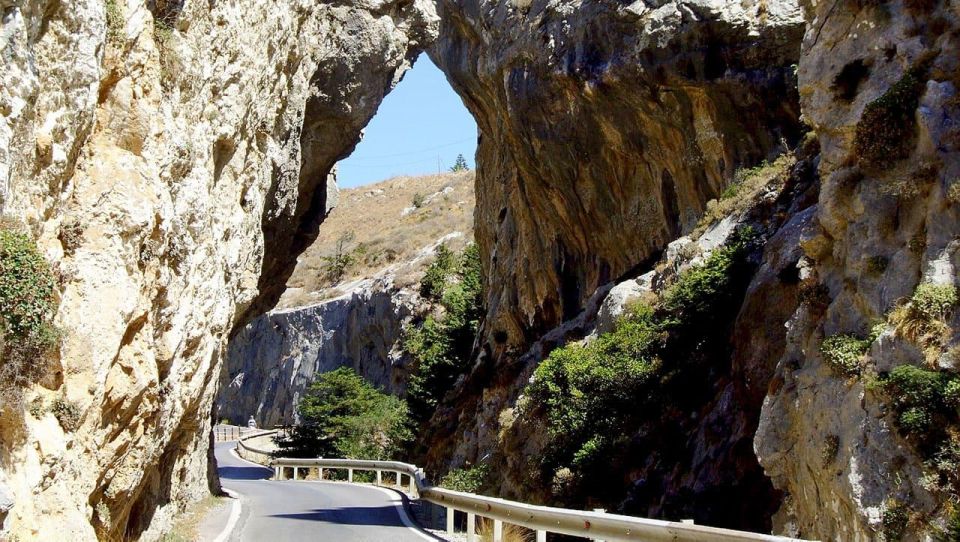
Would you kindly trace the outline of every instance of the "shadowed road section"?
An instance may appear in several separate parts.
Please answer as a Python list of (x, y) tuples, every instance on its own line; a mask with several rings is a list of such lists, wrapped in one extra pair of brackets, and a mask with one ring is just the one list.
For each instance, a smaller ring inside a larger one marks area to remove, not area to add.
[(243, 513), (230, 540), (246, 542), (260, 541), (279, 542), (295, 541), (394, 542), (422, 542), (436, 539), (423, 532), (406, 526), (400, 514), (400, 496), (393, 492), (372, 487), (330, 482), (271, 481), (272, 470), (241, 460), (231, 452), (235, 442), (217, 443), (215, 449), (219, 475), (223, 486), (242, 495)]

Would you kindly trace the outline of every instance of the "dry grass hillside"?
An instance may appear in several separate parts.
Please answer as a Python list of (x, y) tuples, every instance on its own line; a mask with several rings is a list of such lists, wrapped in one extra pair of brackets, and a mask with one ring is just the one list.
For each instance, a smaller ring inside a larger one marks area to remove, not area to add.
[[(449, 234), (457, 232), (463, 235), (453, 237), (445, 243), (452, 249), (459, 249), (472, 239), (475, 200), (474, 187), (474, 173), (470, 171), (417, 177), (397, 177), (375, 184), (341, 191), (338, 205), (321, 226), (317, 240), (300, 257), (280, 303), (283, 308), (307, 305), (338, 295), (342, 290), (339, 286), (372, 276), (387, 266), (413, 260), (418, 253)], [(396, 278), (399, 286), (416, 281), (417, 265)]]

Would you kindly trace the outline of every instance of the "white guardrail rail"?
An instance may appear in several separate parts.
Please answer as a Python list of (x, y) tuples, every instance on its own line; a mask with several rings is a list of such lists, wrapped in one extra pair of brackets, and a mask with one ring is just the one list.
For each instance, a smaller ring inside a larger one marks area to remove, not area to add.
[(300, 479), (300, 469), (316, 469), (319, 477), (323, 479), (323, 469), (344, 469), (348, 471), (348, 482), (352, 482), (354, 471), (376, 472), (377, 485), (383, 485), (383, 472), (395, 474), (397, 488), (403, 487), (402, 476), (408, 476), (408, 493), (423, 500), (446, 508), (446, 532), (454, 534), (454, 512), (467, 513), (467, 535), (469, 540), (475, 540), (476, 518), (493, 520), (493, 542), (502, 542), (503, 522), (536, 531), (536, 542), (545, 542), (547, 532), (587, 538), (607, 542), (619, 541), (676, 542), (792, 541), (796, 539), (697, 525), (685, 522), (672, 522), (597, 512), (580, 511), (534, 505), (454, 491), (429, 485), (422, 470), (416, 466), (402, 462), (340, 459), (309, 459), (277, 458), (272, 461), (276, 479), (286, 479), (287, 468), (291, 470), (293, 480)]

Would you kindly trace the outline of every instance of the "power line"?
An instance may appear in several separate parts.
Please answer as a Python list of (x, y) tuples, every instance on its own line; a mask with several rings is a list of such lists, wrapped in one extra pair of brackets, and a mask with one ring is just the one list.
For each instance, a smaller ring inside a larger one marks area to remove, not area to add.
[(349, 167), (381, 168), (400, 167), (402, 166), (417, 165), (431, 162), (434, 160), (432, 157), (426, 159), (403, 163), (370, 164), (358, 163), (351, 163)]
[(351, 156), (347, 158), (349, 159), (366, 160), (384, 158), (390, 158), (404, 156), (437, 150), (470, 141), (475, 141), (476, 137), (471, 137), (460, 140), (429, 148), (399, 153), (381, 155), (367, 156)]

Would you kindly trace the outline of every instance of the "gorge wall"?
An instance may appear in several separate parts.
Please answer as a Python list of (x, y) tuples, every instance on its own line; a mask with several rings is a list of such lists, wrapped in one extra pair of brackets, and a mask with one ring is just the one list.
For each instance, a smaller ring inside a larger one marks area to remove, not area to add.
[[(960, 374), (960, 354), (957, 350), (960, 310), (944, 323), (933, 344), (919, 342), (891, 316), (921, 283), (956, 287), (960, 262), (960, 148), (958, 58), (960, 11), (956, 2), (802, 2), (808, 24), (798, 74), (804, 117), (818, 135), (822, 149), (820, 169), (822, 189), (814, 221), (801, 238), (804, 284), (826, 292), (824, 303), (804, 304), (787, 320), (787, 345), (764, 405), (755, 448), (765, 470), (788, 497), (777, 518), (778, 530), (824, 539), (861, 540), (897, 538), (897, 527), (911, 541), (933, 532), (948, 503), (957, 498), (956, 474), (956, 419), (939, 418), (940, 429), (928, 427), (909, 435), (899, 417), (896, 394), (876, 385), (877, 379), (907, 365), (945, 378)], [(842, 334), (869, 338), (869, 348), (851, 376), (831, 369), (821, 346), (825, 338)], [(941, 428), (953, 433), (935, 453), (922, 450)]]
[(10, 536), (34, 540), (156, 537), (172, 515), (209, 492), (209, 418), (228, 333), (236, 324), (272, 305), (282, 292), (298, 253), (311, 239), (337, 194), (328, 174), (336, 161), (350, 152), (383, 97), (437, 33), (434, 7), (426, 1), (304, 2), (194, 2), (126, 0), (0, 1), (0, 209), (7, 220), (22, 221), (57, 268), (60, 306), (56, 321), (62, 332), (58, 364), (41, 384), (26, 391), (27, 406), (4, 405), (0, 451), (0, 487)]
[(477, 120), (482, 135), (477, 152), (477, 196), (476, 237), (483, 253), (489, 293), (485, 332), (498, 356), (505, 348), (526, 346), (544, 332), (577, 315), (596, 289), (657, 254), (668, 242), (693, 226), (708, 200), (716, 196), (740, 165), (757, 163), (800, 135), (794, 70), (804, 26), (799, 7), (793, 2), (510, 0), (439, 0), (440, 36), (430, 52)]
[[(290, 316), (258, 316), (278, 302), (296, 262), (337, 197), (328, 172), (352, 148), (382, 99), (426, 47), (479, 123), (476, 232), (489, 296), (477, 361), (430, 422), (429, 471), (438, 472), (504, 452), (535, 453), (538, 435), (511, 416), (534, 367), (553, 347), (592, 333), (608, 291), (621, 292), (660, 259), (668, 266), (684, 266), (680, 245), (716, 243), (723, 229), (674, 246), (740, 169), (777, 156), (800, 140), (802, 117), (815, 131), (822, 153), (811, 142), (784, 188), (770, 191), (746, 218), (760, 227), (766, 244), (755, 255), (756, 268), (732, 323), (731, 348), (702, 402), (679, 425), (687, 453), (676, 469), (650, 464), (628, 474), (687, 504), (719, 503), (735, 472), (749, 481), (736, 496), (770, 504), (748, 516), (733, 515), (740, 525), (824, 539), (878, 538), (893, 500), (909, 509), (915, 538), (945, 513), (943, 494), (925, 484), (923, 457), (897, 430), (888, 401), (864, 378), (838, 377), (819, 353), (823, 337), (843, 332), (864, 335), (920, 282), (955, 284), (958, 262), (957, 3), (945, 0), (836, 1), (486, 0), (207, 2), (144, 0), (1, 0), (0, 211), (27, 226), (60, 277), (57, 323), (64, 333), (51, 375), (25, 392), (29, 407), (6, 405), (0, 426), (0, 508), (9, 509), (8, 531), (26, 539), (155, 537), (172, 514), (208, 492), (209, 418), (229, 334), (248, 323), (252, 349), (284, 343), (281, 335), (254, 346), (255, 334)], [(906, 363), (956, 374), (956, 358), (944, 354), (929, 362), (887, 328), (873, 342), (863, 368), (881, 373)], [(524, 482), (524, 464), (501, 457), (505, 495), (544, 496)], [(640, 492), (629, 510), (667, 516), (679, 510)], [(52, 405), (72, 405), (77, 425), (65, 424), (50, 412)], [(319, 308), (308, 328), (325, 329), (327, 318)], [(831, 464), (824, 468), (824, 446), (836, 442)], [(956, 315), (944, 345), (956, 343)], [(817, 294), (818, 303), (801, 302), (807, 289)], [(705, 508), (715, 518), (728, 510)]]
[(421, 311), (422, 302), (415, 291), (394, 289), (391, 284), (370, 281), (341, 297), (312, 306), (272, 311), (255, 319), (231, 338), (226, 354), (225, 378), (217, 398), (216, 416), (243, 426), (251, 415), (260, 427), (293, 424), (296, 420), (296, 407), (304, 391), (317, 374), (348, 366), (380, 389), (401, 396), (406, 385), (406, 368), (400, 344), (404, 325)]

